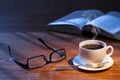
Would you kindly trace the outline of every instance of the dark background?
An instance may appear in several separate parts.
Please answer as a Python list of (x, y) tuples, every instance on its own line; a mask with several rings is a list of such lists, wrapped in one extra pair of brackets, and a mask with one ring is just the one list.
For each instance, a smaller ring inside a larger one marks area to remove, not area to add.
[(33, 27), (39, 31), (39, 30), (41, 30), (36, 28), (41, 27), (43, 28), (50, 22), (67, 14), (75, 10), (92, 9), (98, 9), (106, 13), (106, 12), (111, 11), (120, 11), (119, 4), (120, 1), (118, 0), (0, 0), (0, 28), (3, 28), (0, 31), (4, 31), (8, 28), (16, 28), (16, 31), (19, 27), (21, 30), (24, 30), (20, 28), (26, 27), (26, 30), (31, 27)]
[(0, 10), (1, 14), (29, 14), (33, 13), (31, 14), (38, 13), (42, 14), (46, 13), (44, 14), (52, 13), (56, 13), (60, 14), (58, 13), (68, 12), (78, 9), (89, 9), (94, 8), (92, 9), (97, 9), (101, 10), (105, 12), (113, 10), (118, 11), (120, 11), (119, 4), (120, 4), (119, 0), (0, 0)]

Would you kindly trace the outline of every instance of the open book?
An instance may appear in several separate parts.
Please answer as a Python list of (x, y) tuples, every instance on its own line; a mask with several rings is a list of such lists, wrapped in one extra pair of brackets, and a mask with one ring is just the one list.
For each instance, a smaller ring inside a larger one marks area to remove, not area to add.
[(97, 34), (103, 35), (108, 37), (111, 38), (120, 40), (120, 13), (115, 11), (111, 11), (106, 13), (101, 12), (103, 11), (97, 10), (77, 10), (73, 12), (56, 20), (52, 22), (47, 25), (46, 29), (49, 30), (55, 31), (68, 33), (75, 34), (81, 34), (82, 31), (86, 31), (91, 32)]

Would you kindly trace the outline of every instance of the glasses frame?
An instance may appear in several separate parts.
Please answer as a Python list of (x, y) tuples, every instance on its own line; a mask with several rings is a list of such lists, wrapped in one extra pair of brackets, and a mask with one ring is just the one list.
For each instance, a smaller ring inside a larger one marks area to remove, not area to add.
[[(31, 57), (27, 59), (27, 63), (25, 64), (20, 62), (15, 59), (12, 55), (11, 47), (9, 45), (8, 47), (9, 53), (11, 58), (14, 62), (20, 66), (25, 69), (32, 69), (41, 67), (50, 63), (58, 62), (64, 60), (66, 57), (66, 52), (64, 48), (60, 49), (55, 49), (51, 47), (50, 47), (40, 38), (38, 38), (39, 41), (45, 45), (48, 49), (52, 50), (52, 51), (49, 56), (49, 60), (47, 59), (45, 55), (40, 55)], [(43, 57), (44, 61), (46, 61), (46, 63), (40, 66), (37, 66), (33, 68), (29, 67), (29, 62), (32, 58), (33, 59), (38, 57)], [(52, 61), (52, 56), (55, 52), (56, 53), (61, 57), (62, 57), (60, 60), (56, 61)], [(63, 52), (64, 53), (61, 52), (62, 50)]]

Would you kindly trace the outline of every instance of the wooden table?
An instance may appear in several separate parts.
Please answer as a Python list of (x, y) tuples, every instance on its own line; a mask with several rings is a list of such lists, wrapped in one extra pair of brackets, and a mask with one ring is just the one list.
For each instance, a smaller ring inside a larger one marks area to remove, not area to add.
[[(78, 55), (78, 46), (79, 42), (80, 42), (87, 39), (91, 39), (93, 38), (82, 35), (77, 36), (73, 35), (64, 34), (60, 33), (50, 32), (40, 31), (42, 32), (13, 32), (15, 33), (10, 32), (4, 33), (0, 33), (0, 80), (118, 80), (120, 77), (120, 41), (118, 41), (110, 39), (103, 37), (97, 37), (97, 39), (105, 41), (108, 44), (113, 46), (114, 48), (114, 52), (112, 56), (112, 58), (114, 61), (114, 62), (113, 66), (109, 69), (104, 71), (96, 72), (92, 72), (81, 70), (75, 67), (72, 67), (70, 66), (73, 58)], [(30, 70), (26, 70), (22, 68), (12, 61), (10, 58), (7, 46), (10, 45), (12, 49), (14, 54), (21, 54), (22, 56), (29, 57), (36, 55), (44, 54), (45, 55), (48, 57), (49, 53), (50, 53), (46, 47), (36, 39), (39, 37), (41, 37), (46, 43), (52, 47), (59, 49), (59, 48), (63, 48), (66, 50), (67, 58), (62, 61), (54, 63), (49, 64), (44, 66), (40, 68)], [(68, 70), (64, 70), (56, 71), (56, 67), (58, 67), (59, 66), (68, 66)]]

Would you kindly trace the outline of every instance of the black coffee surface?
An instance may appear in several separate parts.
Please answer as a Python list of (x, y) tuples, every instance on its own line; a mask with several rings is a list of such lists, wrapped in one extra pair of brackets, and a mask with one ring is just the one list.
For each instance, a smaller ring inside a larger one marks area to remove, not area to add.
[(88, 45), (81, 46), (84, 48), (93, 50), (103, 48), (103, 46), (102, 45), (90, 44)]

